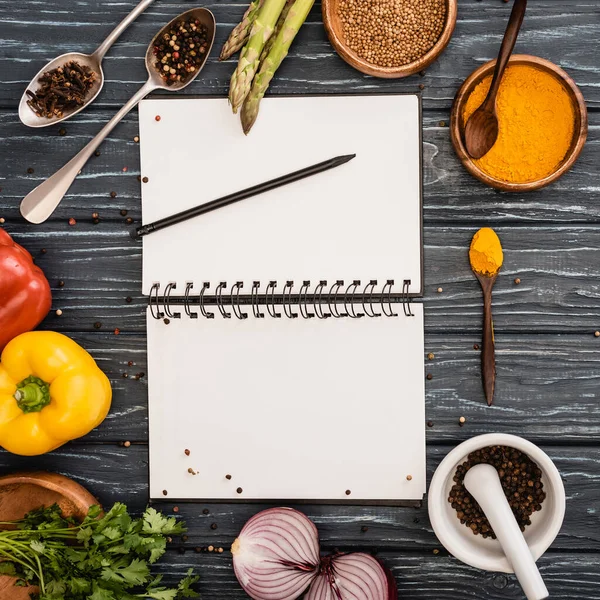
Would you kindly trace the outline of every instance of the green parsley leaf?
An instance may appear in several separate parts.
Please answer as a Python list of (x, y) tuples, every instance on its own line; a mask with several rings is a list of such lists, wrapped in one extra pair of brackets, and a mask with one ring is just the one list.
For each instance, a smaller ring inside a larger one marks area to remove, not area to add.
[(144, 523), (143, 528), (143, 533), (159, 533), (165, 535), (179, 535), (186, 532), (185, 524), (177, 521), (177, 519), (173, 517), (166, 517), (151, 507), (148, 507), (143, 516)]
[(198, 597), (200, 593), (198, 593), (190, 587), (193, 585), (199, 580), (199, 576), (193, 576), (193, 569), (189, 568), (187, 572), (186, 577), (180, 581), (177, 589), (180, 596), (186, 598), (191, 598)]
[(146, 561), (135, 558), (129, 564), (109, 567), (109, 565), (102, 570), (102, 579), (108, 581), (117, 583), (122, 585), (126, 588), (144, 584), (149, 577), (149, 569)]
[(155, 563), (166, 551), (166, 540), (164, 536), (154, 535), (148, 538), (144, 538), (136, 551), (140, 554), (147, 556), (150, 564)]
[(116, 600), (116, 598), (112, 591), (101, 587), (94, 583), (93, 592), (90, 596), (89, 595), (87, 600)]
[(91, 527), (86, 527), (79, 529), (79, 530), (76, 537), (77, 540), (82, 543), (87, 544), (91, 538), (93, 534), (93, 531)]
[(35, 552), (39, 554), (44, 554), (45, 550), (45, 544), (42, 542), (38, 540), (33, 540), (30, 542), (30, 546), (34, 551)]
[(74, 577), (69, 580), (69, 587), (71, 591), (74, 595), (81, 594), (88, 594), (91, 589), (91, 585), (89, 581), (82, 577)]
[(161, 576), (151, 577), (149, 565), (157, 561), (166, 551), (167, 536), (185, 533), (185, 525), (172, 517), (164, 516), (150, 507), (141, 518), (133, 519), (124, 504), (116, 503), (108, 512), (102, 513), (99, 507), (92, 507), (82, 522), (63, 517), (57, 505), (32, 511), (19, 521), (13, 522), (17, 529), (0, 531), (0, 545), (3, 551), (0, 573), (16, 576), (17, 585), (39, 585), (43, 578), (44, 592), (37, 595), (37, 600), (139, 600), (144, 598), (154, 600), (179, 600), (197, 595), (191, 587), (197, 579), (190, 571), (175, 589), (161, 585)]
[(177, 589), (157, 588), (155, 590), (151, 590), (146, 593), (145, 597), (155, 600), (176, 600), (178, 593)]
[(58, 600), (63, 600), (67, 589), (66, 584), (62, 581), (53, 580), (48, 582), (47, 582), (45, 586), (46, 590), (46, 597)]
[(5, 575), (15, 576), (17, 573), (15, 566), (12, 562), (6, 561), (4, 562), (0, 562), (0, 574)]
[(93, 505), (88, 509), (88, 513), (87, 515), (88, 519), (96, 520), (100, 515), (101, 515), (102, 511), (101, 507), (98, 505)]

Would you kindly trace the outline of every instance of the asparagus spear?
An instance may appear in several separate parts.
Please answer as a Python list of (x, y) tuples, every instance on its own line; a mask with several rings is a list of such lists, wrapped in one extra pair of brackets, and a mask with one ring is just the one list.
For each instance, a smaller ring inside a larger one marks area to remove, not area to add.
[(305, 21), (314, 3), (314, 0), (295, 0), (279, 32), (276, 37), (268, 54), (261, 62), (260, 69), (254, 80), (251, 90), (242, 107), (241, 118), (244, 133), (248, 134), (257, 118), (259, 109), (259, 105), (275, 73), (287, 55), (290, 47), (301, 26)]
[(268, 40), (265, 45), (260, 56), (259, 63), (262, 64), (262, 63), (269, 53), (277, 36), (281, 30), (289, 11), (295, 0), (286, 0), (285, 5), (278, 19), (273, 33)]
[(262, 6), (252, 27), (247, 45), (242, 50), (237, 68), (232, 77), (230, 84), (229, 98), (234, 114), (238, 111), (251, 88), (253, 78), (258, 68), (260, 56), (265, 44), (272, 35), (278, 18), (287, 0), (264, 0)]
[(223, 47), (219, 58), (220, 62), (226, 60), (241, 49), (245, 45), (248, 40), (252, 26), (256, 18), (263, 3), (263, 0), (253, 0), (244, 14), (241, 22), (235, 26)]

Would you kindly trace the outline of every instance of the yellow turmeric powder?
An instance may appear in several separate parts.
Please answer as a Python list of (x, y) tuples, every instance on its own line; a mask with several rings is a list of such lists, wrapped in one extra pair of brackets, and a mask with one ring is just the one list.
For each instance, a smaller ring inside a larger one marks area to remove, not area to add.
[(500, 241), (494, 230), (486, 227), (479, 230), (474, 236), (471, 243), (469, 254), (470, 261), (472, 269), (481, 275), (492, 276), (496, 274), (502, 266), (503, 260), (503, 253)]
[[(562, 82), (546, 71), (531, 66), (518, 64), (509, 66), (505, 72), (497, 97), (497, 113), (499, 125), (498, 139), (490, 151), (480, 159), (473, 161), (493, 178), (512, 183), (525, 183), (539, 180), (555, 172), (565, 157), (572, 143), (575, 123), (575, 111), (570, 97)], [(463, 125), (482, 103), (487, 95), (492, 79), (491, 75), (482, 80), (475, 88), (466, 102), (463, 114)]]

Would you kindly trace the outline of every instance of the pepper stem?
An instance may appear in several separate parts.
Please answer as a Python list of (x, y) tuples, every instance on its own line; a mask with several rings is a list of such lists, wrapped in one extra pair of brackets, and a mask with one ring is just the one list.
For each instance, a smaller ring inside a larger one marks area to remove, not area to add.
[(50, 403), (50, 385), (38, 377), (30, 376), (17, 384), (17, 388), (14, 397), (20, 409), (25, 413), (39, 412)]

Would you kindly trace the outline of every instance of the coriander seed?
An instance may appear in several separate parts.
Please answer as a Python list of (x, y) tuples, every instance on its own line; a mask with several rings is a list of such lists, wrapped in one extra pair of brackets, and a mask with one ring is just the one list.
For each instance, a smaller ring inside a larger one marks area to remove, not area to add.
[(447, 15), (445, 0), (366, 0), (339, 0), (338, 11), (346, 44), (354, 52), (367, 61), (378, 66), (391, 68), (412, 63), (430, 51), (438, 40), (445, 26)]

